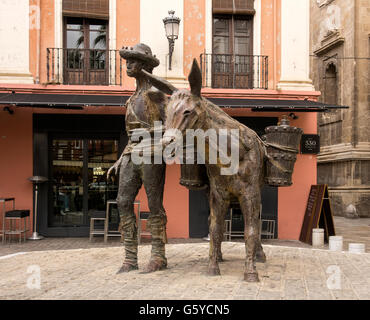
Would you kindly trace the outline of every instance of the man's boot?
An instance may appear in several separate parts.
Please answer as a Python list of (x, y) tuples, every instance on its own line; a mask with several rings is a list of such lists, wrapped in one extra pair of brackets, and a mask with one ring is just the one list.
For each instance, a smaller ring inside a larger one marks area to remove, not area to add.
[(165, 269), (167, 266), (167, 260), (165, 256), (165, 245), (167, 242), (166, 227), (167, 219), (165, 213), (161, 213), (163, 214), (157, 216), (149, 217), (148, 222), (152, 237), (152, 248), (150, 261), (144, 271), (144, 273), (154, 272), (155, 271)]
[(137, 229), (136, 222), (132, 222), (127, 225), (127, 224), (120, 226), (121, 235), (124, 240), (125, 252), (125, 259), (121, 267), (117, 273), (122, 273), (127, 272), (138, 269), (137, 256), (138, 250), (138, 246)]

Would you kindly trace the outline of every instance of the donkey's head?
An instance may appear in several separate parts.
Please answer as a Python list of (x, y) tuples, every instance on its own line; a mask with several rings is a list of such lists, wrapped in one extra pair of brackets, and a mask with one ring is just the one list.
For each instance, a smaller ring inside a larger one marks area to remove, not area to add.
[(163, 143), (166, 145), (175, 140), (176, 136), (173, 132), (181, 132), (184, 137), (186, 129), (196, 129), (203, 119), (204, 115), (202, 104), (201, 92), (202, 80), (201, 71), (195, 58), (194, 60), (188, 78), (191, 90), (189, 91), (184, 89), (175, 91), (172, 95), (167, 106), (166, 115), (166, 131), (163, 138)]

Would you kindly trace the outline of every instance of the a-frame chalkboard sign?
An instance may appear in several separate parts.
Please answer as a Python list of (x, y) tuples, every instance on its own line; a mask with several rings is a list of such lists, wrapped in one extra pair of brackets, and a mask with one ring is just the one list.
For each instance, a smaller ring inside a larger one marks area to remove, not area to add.
[(299, 240), (308, 244), (312, 244), (312, 229), (317, 228), (324, 228), (324, 238), (327, 243), (329, 239), (329, 236), (335, 235), (335, 231), (333, 217), (331, 209), (327, 185), (312, 185), (311, 188), (307, 204), (306, 210)]

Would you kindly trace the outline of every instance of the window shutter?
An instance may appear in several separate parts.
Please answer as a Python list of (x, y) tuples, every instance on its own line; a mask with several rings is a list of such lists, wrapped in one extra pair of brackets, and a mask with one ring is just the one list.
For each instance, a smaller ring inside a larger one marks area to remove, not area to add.
[(233, 12), (233, 0), (213, 0), (213, 13), (218, 14), (232, 14)]
[(216, 14), (226, 14), (247, 15), (253, 15), (255, 14), (254, 5), (254, 0), (213, 0), (213, 13)]
[(63, 0), (63, 16), (81, 17), (86, 18), (105, 19), (109, 19), (109, 0)]

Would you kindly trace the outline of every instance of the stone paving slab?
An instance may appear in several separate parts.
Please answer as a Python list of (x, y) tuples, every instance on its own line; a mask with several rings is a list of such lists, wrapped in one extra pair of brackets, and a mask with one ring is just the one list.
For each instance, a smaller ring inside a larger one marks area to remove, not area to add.
[[(347, 252), (333, 252), (325, 250), (264, 245), (267, 260), (266, 264), (256, 263), (261, 282), (257, 283), (248, 283), (243, 281), (244, 263), (244, 244), (240, 242), (226, 242), (222, 245), (225, 261), (220, 264), (221, 276), (213, 277), (206, 275), (209, 243), (167, 244), (168, 269), (149, 274), (142, 274), (140, 270), (124, 274), (115, 274), (121, 265), (124, 247), (109, 247), (82, 249), (37, 251), (0, 257), (0, 299), (93, 299), (178, 300), (192, 299), (199, 300), (208, 299), (223, 300), (236, 299), (240, 300), (267, 299), (289, 300), (298, 299), (370, 299), (370, 254), (351, 254)], [(139, 248), (139, 268), (142, 269), (149, 259), (151, 246), (142, 244)], [(38, 284), (37, 274), (40, 274), (40, 288), (36, 288)]]
[[(120, 239), (117, 237), (110, 237), (108, 243), (104, 243), (102, 236), (95, 236), (91, 242), (88, 237), (82, 238), (51, 238), (47, 237), (40, 241), (34, 241), (28, 240), (21, 244), (17, 241), (0, 245), (0, 257), (18, 252), (41, 251), (57, 250), (78, 249), (121, 247)], [(347, 252), (349, 242), (360, 242), (365, 244), (365, 250), (370, 253), (370, 218), (352, 219), (347, 219), (343, 217), (335, 217), (334, 218), (336, 234), (343, 236), (343, 250)], [(299, 241), (291, 240), (279, 240), (275, 239), (269, 240), (263, 239), (261, 243), (268, 245), (307, 248), (312, 248), (311, 245)], [(201, 239), (197, 239), (191, 238), (189, 239), (169, 239), (169, 244), (194, 243), (206, 243)], [(146, 245), (150, 245), (150, 238), (142, 238), (142, 243)], [(242, 238), (234, 238), (233, 241), (243, 242)], [(328, 243), (323, 247), (328, 250)]]

